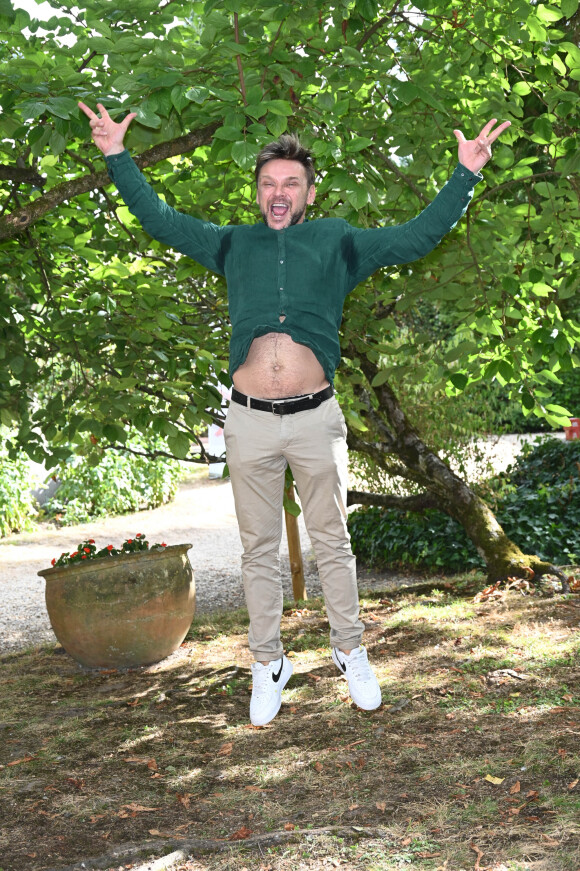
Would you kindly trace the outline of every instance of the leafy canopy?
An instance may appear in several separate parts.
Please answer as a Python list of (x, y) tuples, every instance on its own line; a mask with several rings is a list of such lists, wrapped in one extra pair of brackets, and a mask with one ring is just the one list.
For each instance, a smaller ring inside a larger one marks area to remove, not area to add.
[[(203, 458), (198, 433), (220, 414), (220, 383), (227, 383), (227, 299), (223, 281), (145, 235), (109, 183), (76, 101), (103, 102), (111, 113), (138, 112), (126, 142), (133, 154), (142, 154), (148, 177), (170, 205), (218, 223), (256, 220), (251, 170), (259, 146), (289, 129), (298, 132), (317, 158), (318, 194), (312, 216), (335, 215), (364, 226), (411, 219), (445, 182), (456, 161), (455, 126), (473, 136), (490, 116), (512, 121), (480, 183), (468, 215), (438, 249), (420, 263), (381, 273), (355, 292), (348, 301), (343, 340), (350, 350), (341, 376), (343, 389), (358, 388), (362, 379), (358, 363), (367, 354), (380, 368), (376, 378), (445, 384), (452, 394), (482, 379), (499, 381), (526, 409), (559, 425), (568, 411), (550, 402), (551, 386), (578, 363), (578, 106), (580, 67), (578, 0), (550, 4), (513, 0), (500, 3), (424, 0), (413, 4), (352, 0), (290, 2), (273, 0), (83, 2), (50, 0), (56, 15), (41, 23), (0, 0), (0, 416), (33, 457), (57, 464), (73, 449), (97, 458), (108, 445), (122, 445), (132, 431), (160, 435), (177, 458)], [(430, 330), (409, 330), (409, 318), (425, 302), (445, 329), (441, 340)]]

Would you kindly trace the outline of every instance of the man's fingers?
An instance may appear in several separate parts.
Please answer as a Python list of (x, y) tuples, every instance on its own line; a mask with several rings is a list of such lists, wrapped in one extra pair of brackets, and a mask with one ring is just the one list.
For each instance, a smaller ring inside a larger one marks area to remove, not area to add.
[(490, 131), (498, 120), (496, 118), (492, 118), (482, 129), (478, 137), (477, 138), (487, 137)]
[(101, 103), (96, 103), (97, 107), (99, 111), (100, 115), (103, 120), (109, 120), (110, 118), (109, 114), (106, 109)]
[(490, 143), (494, 141), (507, 127), (511, 126), (511, 121), (506, 121), (502, 123), (495, 130), (491, 130), (497, 122), (497, 119), (493, 118), (483, 128), (477, 138), (480, 139), (487, 138)]
[(137, 116), (137, 112), (132, 112), (134, 113), (129, 113), (121, 123), (121, 126), (124, 132), (126, 131), (133, 119)]
[(466, 142), (465, 137), (461, 131), (457, 129), (456, 130), (452, 130), (456, 138), (459, 143)]
[(511, 121), (506, 121), (501, 124), (498, 128), (489, 134), (488, 139), (489, 142), (493, 142), (501, 133), (511, 125)]
[(96, 119), (96, 114), (85, 104), (81, 101), (79, 101), (78, 104), (79, 107), (87, 117), (91, 120)]

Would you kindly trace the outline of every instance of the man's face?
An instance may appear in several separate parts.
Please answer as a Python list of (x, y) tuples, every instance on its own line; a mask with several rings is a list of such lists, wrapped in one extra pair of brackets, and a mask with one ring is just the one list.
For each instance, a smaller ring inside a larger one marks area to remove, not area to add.
[(264, 220), (270, 228), (280, 230), (295, 224), (302, 223), (305, 217), (306, 207), (314, 202), (315, 192), (314, 185), (308, 186), (306, 171), (305, 167), (298, 161), (282, 159), (271, 159), (263, 166), (260, 172), (257, 188), (257, 202)]

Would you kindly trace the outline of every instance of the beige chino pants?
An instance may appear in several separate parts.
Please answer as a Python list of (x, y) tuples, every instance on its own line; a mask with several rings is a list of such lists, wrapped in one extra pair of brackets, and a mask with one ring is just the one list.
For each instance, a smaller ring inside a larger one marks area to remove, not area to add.
[(308, 533), (314, 550), (331, 629), (330, 644), (348, 650), (360, 645), (364, 627), (360, 621), (355, 558), (352, 552), (346, 522), (347, 463), (346, 426), (336, 398), (332, 397), (314, 409), (283, 416), (247, 408), (233, 402), (229, 404), (224, 431), (227, 458), (243, 550), (242, 571), (246, 601), (250, 617), (249, 646), (256, 660), (265, 662), (279, 658), (283, 652), (280, 636), (283, 596), (280, 576), (279, 553), (283, 524), (284, 471), (289, 464), (292, 470)]

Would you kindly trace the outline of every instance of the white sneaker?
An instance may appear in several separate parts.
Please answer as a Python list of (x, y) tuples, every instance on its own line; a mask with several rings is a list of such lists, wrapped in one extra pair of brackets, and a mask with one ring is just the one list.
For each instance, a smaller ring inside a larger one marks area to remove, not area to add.
[(253, 663), (251, 667), (252, 671), (253, 684), (250, 708), (250, 721), (255, 726), (263, 726), (270, 722), (277, 714), (281, 706), (281, 693), (283, 689), (293, 672), (293, 665), (284, 655), (281, 659), (270, 662), (265, 666), (258, 662)]
[(364, 710), (373, 710), (379, 707), (382, 701), (381, 690), (375, 675), (368, 661), (366, 648), (361, 644), (347, 656), (344, 652), (337, 648), (332, 649), (332, 660), (347, 678), (350, 695), (357, 706)]

